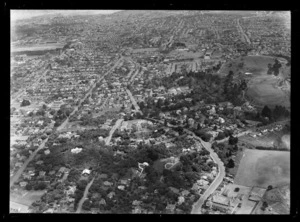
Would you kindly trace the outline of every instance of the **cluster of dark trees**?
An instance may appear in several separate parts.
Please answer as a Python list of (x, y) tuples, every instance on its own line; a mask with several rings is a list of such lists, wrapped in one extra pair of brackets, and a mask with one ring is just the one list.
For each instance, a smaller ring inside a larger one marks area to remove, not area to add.
[(218, 143), (213, 143), (212, 147), (217, 154), (218, 156), (224, 164), (227, 171), (229, 168), (233, 168), (235, 165), (235, 164), (232, 158), (232, 155), (235, 155), (238, 150), (238, 145), (237, 147), (238, 140), (236, 137), (230, 136), (228, 143), (229, 144), (222, 143), (216, 144)]
[(221, 140), (228, 137), (228, 136), (232, 135), (232, 131), (228, 130), (223, 131), (225, 132), (220, 132), (215, 139), (216, 140)]
[(27, 106), (29, 106), (31, 104), (29, 100), (24, 99), (21, 104), (20, 106), (22, 107)]
[(207, 142), (211, 139), (212, 135), (208, 133), (201, 129), (199, 130), (194, 130), (194, 133), (199, 137), (206, 142)]
[(284, 106), (276, 105), (273, 110), (271, 109), (266, 105), (265, 105), (261, 112), (261, 116), (264, 117), (269, 117), (267, 118), (271, 121), (277, 121), (290, 116), (290, 113)]
[(79, 134), (81, 139), (81, 141), (91, 141), (98, 140), (98, 137), (102, 136), (104, 138), (108, 136), (109, 134), (109, 130), (99, 128), (97, 129), (85, 130), (80, 132)]
[(39, 181), (30, 181), (25, 187), (25, 189), (29, 191), (33, 189), (34, 190), (44, 190), (47, 186), (47, 184), (45, 182), (41, 181), (37, 182)]
[(212, 167), (216, 166), (216, 164), (215, 163), (211, 161), (207, 163), (209, 153), (207, 150), (203, 149), (198, 153), (194, 152), (186, 155), (181, 155), (180, 160), (182, 164), (182, 172), (183, 172), (189, 186), (190, 187), (195, 183), (198, 178), (199, 180), (199, 173), (203, 171), (210, 172)]
[(225, 78), (224, 80), (223, 91), (225, 97), (227, 101), (232, 102), (233, 105), (238, 106), (242, 105), (243, 102), (240, 96), (243, 90), (244, 90), (247, 88), (247, 84), (245, 80), (244, 80), (239, 83), (234, 83), (233, 78), (234, 74), (233, 71), (230, 70), (228, 74)]
[(282, 66), (280, 62), (279, 63), (278, 59), (275, 59), (275, 63), (273, 65), (269, 63), (268, 65), (268, 69), (267, 74), (275, 74), (273, 75), (278, 76), (279, 72), (279, 70)]
[(268, 203), (265, 201), (263, 201), (263, 203), (261, 207), (261, 210), (264, 211), (265, 211), (268, 206)]
[(257, 146), (256, 145), (256, 149), (261, 150), (270, 150), (283, 151), (287, 151), (290, 149), (284, 148), (269, 147)]
[(279, 54), (272, 54), (271, 56), (275, 57), (279, 57), (283, 58), (287, 60), (287, 62), (286, 66), (290, 66), (291, 64), (291, 57), (285, 55)]
[(238, 137), (235, 137), (231, 135), (229, 137), (228, 144), (233, 146), (237, 145), (238, 141)]
[[(81, 173), (75, 166), (89, 162), (95, 162), (93, 170), (98, 173), (106, 173), (110, 179), (116, 174), (116, 180), (123, 177), (129, 173), (131, 167), (137, 168), (139, 162), (147, 162), (150, 166), (145, 168), (147, 181), (143, 182), (138, 178), (133, 179), (130, 186), (131, 191), (129, 196), (124, 192), (114, 189), (116, 194), (115, 203), (107, 197), (107, 193), (113, 190), (102, 190), (101, 186), (96, 186), (97, 182), (91, 187), (90, 192), (96, 192), (100, 194), (96, 201), (89, 201), (84, 204), (84, 208), (88, 209), (91, 207), (98, 207), (103, 210), (119, 212), (122, 207), (122, 212), (126, 213), (131, 212), (132, 208), (128, 204), (128, 200), (138, 199), (137, 186), (145, 185), (147, 188), (144, 192), (150, 193), (150, 197), (143, 202), (151, 208), (154, 204), (156, 207), (155, 211), (163, 212), (166, 206), (169, 201), (176, 202), (179, 196), (168, 189), (168, 185), (179, 188), (184, 187), (189, 188), (198, 177), (199, 170), (205, 170), (206, 166), (205, 160), (206, 160), (207, 151), (204, 150), (196, 154), (191, 154), (182, 158), (187, 160), (184, 164), (184, 172), (180, 171), (182, 164), (181, 164), (173, 170), (165, 170), (159, 173), (153, 166), (154, 162), (161, 158), (165, 158), (169, 156), (169, 152), (164, 145), (151, 145), (141, 144), (135, 149), (131, 149), (130, 155), (126, 155), (122, 158), (115, 156), (113, 150), (98, 149), (94, 146), (86, 146), (83, 151), (75, 155), (66, 155), (62, 156), (70, 147), (74, 147), (74, 144), (67, 148), (65, 144), (61, 146), (53, 147), (50, 154), (41, 158), (44, 162), (43, 166), (48, 166), (48, 171), (63, 166), (67, 166), (72, 169), (70, 172), (67, 180), (70, 182), (77, 182), (77, 189), (75, 193), (75, 210), (79, 201), (82, 197), (87, 182), (82, 181), (78, 181)], [(181, 207), (186, 212), (190, 210), (188, 202)], [(99, 205), (99, 198), (105, 198), (106, 205)], [(200, 163), (202, 168), (197, 168), (196, 159)], [(72, 156), (73, 161), (67, 156)], [(157, 189), (157, 193), (153, 192)]]
[(69, 116), (73, 110), (73, 108), (65, 106), (66, 105), (62, 105), (58, 111), (54, 114), (53, 118), (55, 121), (55, 122), (54, 126), (56, 127), (60, 125), (65, 119), (69, 117)]

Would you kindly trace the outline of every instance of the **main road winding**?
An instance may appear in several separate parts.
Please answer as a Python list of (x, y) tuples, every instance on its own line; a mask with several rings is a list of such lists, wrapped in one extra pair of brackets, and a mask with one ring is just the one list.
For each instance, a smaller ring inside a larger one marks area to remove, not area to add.
[(210, 155), (213, 160), (218, 166), (218, 173), (216, 177), (213, 182), (212, 182), (208, 188), (199, 199), (193, 206), (191, 213), (194, 214), (201, 214), (201, 209), (204, 202), (212, 193), (216, 190), (223, 180), (223, 179), (225, 176), (225, 169), (224, 164), (218, 156), (211, 147), (211, 143), (203, 141), (202, 139), (197, 136), (192, 132), (186, 129), (184, 130), (189, 132), (188, 133), (192, 135), (195, 140), (199, 141), (206, 150), (210, 152)]
[[(225, 173), (225, 169), (224, 164), (218, 156), (211, 147), (211, 143), (203, 141), (200, 137), (196, 136), (193, 132), (187, 129), (184, 129), (185, 132), (190, 135), (196, 140), (199, 141), (206, 150), (209, 151), (210, 155), (213, 160), (218, 166), (218, 173), (215, 179), (214, 180), (203, 194), (199, 199), (193, 206), (191, 213), (192, 214), (201, 214), (201, 210), (202, 206), (207, 198), (216, 190), (223, 180), (226, 174)], [(175, 126), (168, 123), (167, 126), (170, 127), (175, 127)], [(163, 121), (158, 120), (154, 120), (158, 122), (159, 122), (163, 124)]]

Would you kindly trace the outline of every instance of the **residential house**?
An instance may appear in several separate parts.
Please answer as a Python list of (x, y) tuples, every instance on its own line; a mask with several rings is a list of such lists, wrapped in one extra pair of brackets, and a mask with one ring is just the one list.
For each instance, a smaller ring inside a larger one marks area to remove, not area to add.
[(19, 183), (21, 187), (25, 187), (28, 183), (29, 182), (21, 182)]
[(82, 175), (86, 176), (89, 175), (90, 175), (91, 171), (92, 170), (86, 169), (84, 169), (82, 173)]
[(114, 184), (113, 183), (108, 181), (104, 181), (106, 182), (102, 183), (106, 186), (110, 186)]
[(121, 190), (124, 190), (125, 188), (125, 186), (123, 185), (119, 185), (117, 188)]
[(111, 197), (112, 199), (115, 194), (115, 192), (111, 192), (106, 196), (111, 199)]

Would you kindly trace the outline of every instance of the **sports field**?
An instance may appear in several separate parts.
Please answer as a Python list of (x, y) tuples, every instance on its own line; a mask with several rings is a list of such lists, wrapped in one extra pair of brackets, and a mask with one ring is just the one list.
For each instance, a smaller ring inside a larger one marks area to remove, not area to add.
[(270, 185), (275, 187), (290, 183), (290, 152), (284, 151), (276, 151), (256, 150), (246, 149), (242, 158), (235, 178), (233, 183), (237, 184), (250, 187), (255, 186), (259, 187), (266, 188)]

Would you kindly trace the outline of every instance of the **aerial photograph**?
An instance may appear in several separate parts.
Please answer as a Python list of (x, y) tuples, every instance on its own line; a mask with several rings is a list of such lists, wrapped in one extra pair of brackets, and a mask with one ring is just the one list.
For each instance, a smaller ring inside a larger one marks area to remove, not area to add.
[(244, 214), (249, 215), (290, 214), (290, 98), (291, 76), (291, 11), (139, 10), (16, 10), (9, 10), (10, 18), (10, 149), (9, 214), (31, 213), (74, 214)]

